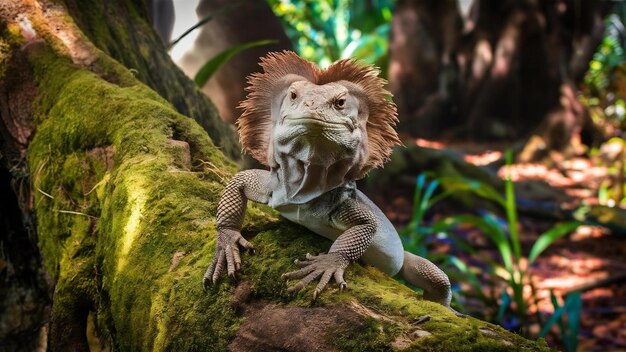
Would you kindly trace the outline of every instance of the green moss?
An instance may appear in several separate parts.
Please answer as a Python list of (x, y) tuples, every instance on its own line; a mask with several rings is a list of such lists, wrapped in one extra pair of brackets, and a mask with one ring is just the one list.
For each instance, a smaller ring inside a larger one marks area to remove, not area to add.
[[(435, 303), (421, 300), (415, 292), (373, 268), (352, 264), (345, 276), (349, 289), (340, 294), (333, 284), (315, 301), (312, 301), (312, 291), (316, 285), (310, 285), (299, 293), (294, 295), (286, 292), (286, 283), (279, 277), (283, 272), (295, 270), (292, 259), (302, 257), (306, 253), (316, 253), (327, 251), (331, 244), (328, 240), (310, 234), (305, 229), (298, 226), (284, 224), (274, 225), (269, 224), (267, 229), (256, 236), (253, 241), (257, 250), (255, 255), (244, 258), (246, 264), (242, 270), (242, 277), (250, 281), (255, 296), (267, 300), (301, 306), (338, 305), (358, 302), (374, 312), (400, 324), (394, 325), (384, 320), (366, 320), (363, 326), (355, 327), (355, 331), (342, 331), (331, 337), (342, 351), (385, 351), (390, 349), (390, 344), (399, 334), (408, 333), (413, 329), (409, 322), (425, 315), (430, 315), (432, 320), (419, 326), (434, 335), (430, 337), (420, 339), (408, 349), (418, 351), (484, 351), (500, 351), (517, 350), (511, 346), (531, 350), (550, 350), (544, 343), (532, 342), (522, 337), (508, 332), (492, 324), (471, 318), (461, 318), (454, 315), (447, 309)], [(508, 343), (485, 333), (479, 332), (479, 329), (487, 329), (506, 337)]]
[(0, 80), (2, 80), (9, 66), (9, 63), (12, 57), (19, 46), (23, 44), (24, 40), (20, 33), (19, 28), (14, 24), (7, 24), (0, 18)]
[(149, 86), (174, 105), (178, 111), (193, 118), (200, 124), (216, 143), (221, 145), (221, 151), (232, 158), (237, 158), (241, 156), (236, 134), (231, 126), (221, 120), (215, 107), (193, 82), (189, 80), (171, 60), (163, 43), (151, 26), (147, 7), (145, 1), (135, 1), (119, 0), (108, 3), (88, 0), (84, 1), (64, 1), (69, 13), (74, 19), (81, 31), (98, 50), (94, 49), (99, 55), (98, 63), (91, 68), (106, 80), (124, 86), (140, 80)]
[[(32, 59), (42, 94), (36, 104), (39, 128), (28, 150), (34, 185), (41, 189), (36, 195), (40, 243), (47, 269), (59, 279), (57, 287), (60, 297), (70, 285), (78, 287), (64, 278), (87, 279), (81, 287), (102, 287), (98, 301), (107, 305), (98, 307), (98, 325), (105, 336), (114, 336), (121, 350), (149, 349), (162, 350), (173, 344), (177, 346), (226, 346), (239, 322), (229, 308), (230, 287), (226, 285), (208, 299), (202, 291), (200, 280), (202, 270), (208, 265), (214, 233), (213, 218), (217, 197), (223, 187), (222, 178), (211, 172), (173, 172), (169, 167), (176, 157), (166, 143), (175, 133), (190, 143), (194, 164), (201, 165), (200, 160), (209, 160), (219, 171), (232, 172), (235, 166), (223, 157), (197, 125), (174, 111), (168, 103), (141, 84), (123, 87), (103, 81), (95, 74), (79, 69), (48, 52)], [(115, 149), (114, 168), (108, 171), (103, 161), (89, 157), (89, 151), (100, 146)], [(86, 258), (97, 263), (98, 276), (78, 270), (78, 258)], [(169, 270), (175, 252), (185, 253), (177, 270)], [(86, 238), (95, 242), (87, 251), (76, 249)], [(230, 321), (230, 330), (224, 330), (222, 323)], [(179, 319), (190, 319), (187, 323), (176, 324)], [(214, 300), (226, 302), (222, 305), (211, 304)], [(147, 329), (134, 329), (147, 323)], [(89, 193), (96, 186), (97, 191)]]

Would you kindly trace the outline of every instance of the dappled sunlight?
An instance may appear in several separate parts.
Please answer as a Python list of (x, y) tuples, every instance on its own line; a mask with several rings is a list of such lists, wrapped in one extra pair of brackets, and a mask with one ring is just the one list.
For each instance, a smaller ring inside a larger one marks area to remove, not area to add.
[(123, 270), (127, 262), (127, 257), (136, 239), (140, 233), (140, 223), (143, 218), (143, 213), (145, 205), (147, 199), (147, 195), (141, 180), (134, 179), (129, 181), (128, 182), (128, 197), (126, 209), (130, 209), (130, 213), (124, 226), (119, 248), (118, 261), (116, 269), (118, 273)]
[(582, 225), (577, 228), (575, 232), (570, 235), (570, 241), (574, 242), (578, 242), (583, 241), (589, 239), (599, 238), (603, 236), (607, 235), (611, 232), (605, 228), (600, 226), (596, 226)]
[(464, 160), (469, 163), (479, 166), (487, 165), (502, 159), (504, 154), (500, 151), (489, 151), (479, 154), (468, 154), (464, 156)]
[(615, 238), (610, 237), (609, 231), (603, 227), (582, 225), (578, 227), (575, 232), (570, 235), (568, 242), (563, 241), (547, 254), (532, 267), (530, 271), (536, 279), (536, 287), (540, 290), (554, 290), (560, 292), (570, 292), (583, 288), (591, 283), (603, 280), (621, 272), (626, 272), (626, 263), (619, 259), (620, 248), (618, 244), (615, 253), (601, 253), (602, 248), (597, 241), (604, 241), (610, 244), (615, 242)]
[(444, 143), (437, 141), (435, 141), (419, 138), (415, 140), (416, 145), (427, 148), (438, 149), (445, 149), (446, 145)]
[(501, 177), (508, 174), (514, 182), (533, 181), (539, 181), (544, 182), (548, 185), (563, 190), (564, 194), (578, 200), (576, 203), (583, 201), (587, 204), (599, 204), (598, 196), (601, 188), (609, 176), (609, 168), (601, 165), (594, 165), (590, 159), (580, 158), (574, 158), (563, 161), (554, 166), (538, 163), (519, 163), (508, 166), (504, 166), (499, 169), (498, 174)]
[(494, 62), (491, 71), (491, 78), (503, 78), (509, 74), (511, 69), (513, 57), (517, 51), (518, 29), (516, 28), (516, 24), (512, 24), (505, 29), (497, 44), (494, 57)]
[[(14, 311), (29, 312), (30, 298), (15, 302), (0, 284), (0, 304), (19, 331), (0, 314), (0, 337), (8, 330), (19, 344), (37, 330), (44, 349), (65, 351), (64, 345), (83, 350), (86, 315), (103, 350), (252, 350), (256, 349), (381, 350), (420, 348), (428, 350), (502, 350), (626, 351), (626, 0), (584, 1), (405, 1), (305, 0), (229, 1), (174, 0), (158, 1), (95, 1), (93, 7), (74, 1), (14, 0), (0, 10), (0, 86), (3, 93), (0, 123), (0, 186), (13, 193), (9, 212), (0, 211), (0, 279), (19, 292), (41, 292), (41, 313), (29, 322)], [(328, 188), (314, 174), (335, 176), (342, 167), (341, 176)], [(278, 213), (296, 221), (295, 225), (269, 223)], [(254, 243), (258, 256), (243, 254), (249, 247), (240, 234)], [(303, 234), (299, 224), (336, 243)], [(293, 110), (302, 118), (280, 123)], [(263, 324), (283, 319), (282, 325), (268, 329)], [(304, 253), (326, 255), (294, 261)], [(413, 254), (429, 260), (410, 265)], [(350, 289), (345, 293), (342, 274), (345, 270)], [(417, 293), (399, 284), (417, 283)], [(285, 282), (302, 274), (302, 283)], [(363, 260), (376, 267), (349, 264)], [(448, 307), (468, 316), (454, 317)], [(338, 282), (321, 293), (328, 280)]]
[(580, 255), (575, 255), (570, 253), (566, 253), (572, 257), (567, 257), (563, 255), (552, 255), (544, 259), (544, 263), (540, 267), (533, 271), (535, 276), (539, 279), (537, 285), (537, 289), (551, 289), (567, 291), (572, 290), (592, 280), (605, 279), (609, 274), (608, 267), (613, 264), (610, 260)]
[(488, 69), (492, 63), (493, 59), (493, 55), (492, 48), (488, 40), (483, 39), (483, 40), (478, 41), (475, 48), (474, 61), (472, 65), (472, 71), (473, 77), (477, 80), (483, 77), (485, 73)]
[(577, 184), (571, 179), (564, 176), (562, 172), (555, 168), (550, 168), (544, 164), (534, 163), (526, 163), (522, 164), (516, 164), (509, 166), (505, 166), (500, 169), (498, 173), (499, 177), (509, 176), (515, 183), (524, 180), (541, 180), (546, 182), (552, 186), (559, 187), (569, 187)]

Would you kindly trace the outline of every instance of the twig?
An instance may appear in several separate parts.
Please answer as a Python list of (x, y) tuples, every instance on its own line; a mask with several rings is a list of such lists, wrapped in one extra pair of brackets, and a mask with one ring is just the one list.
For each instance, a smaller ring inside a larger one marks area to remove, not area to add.
[(88, 196), (90, 194), (104, 182), (109, 180), (108, 179), (106, 176), (101, 179), (103, 180), (101, 180), (93, 186), (93, 188), (86, 193), (85, 192), (84, 196)]
[(214, 18), (218, 16), (229, 12), (242, 4), (242, 1), (239, 1), (226, 6), (222, 8), (207, 16), (191, 27), (184, 32), (178, 37), (171, 42), (168, 47), (170, 49), (186, 36), (193, 31), (198, 28), (212, 20)]
[(431, 317), (430, 315), (425, 315), (409, 322), (411, 323), (409, 324), (414, 325), (418, 325), (423, 323), (426, 322), (430, 321)]
[(54, 199), (54, 197), (40, 189), (40, 188), (36, 186), (37, 191), (38, 191), (44, 195), (51, 199)]
[(85, 216), (94, 219), (98, 219), (98, 217), (93, 216), (83, 213), (74, 211), (64, 210), (55, 210), (56, 212), (61, 213), (68, 214)]
[(200, 159), (201, 164), (210, 166), (205, 169), (208, 171), (210, 171), (218, 177), (222, 183), (226, 183), (225, 178), (224, 178), (228, 173), (221, 170), (215, 165), (211, 162), (209, 161), (205, 161)]

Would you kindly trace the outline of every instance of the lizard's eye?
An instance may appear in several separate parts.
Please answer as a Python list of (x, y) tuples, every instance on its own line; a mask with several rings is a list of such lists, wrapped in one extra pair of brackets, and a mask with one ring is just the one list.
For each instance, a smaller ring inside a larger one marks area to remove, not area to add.
[(292, 91), (291, 94), (291, 99), (294, 100), (297, 98), (297, 95), (295, 91)]
[(343, 109), (345, 106), (345, 102), (346, 102), (345, 98), (339, 98), (334, 101), (334, 107), (339, 110)]

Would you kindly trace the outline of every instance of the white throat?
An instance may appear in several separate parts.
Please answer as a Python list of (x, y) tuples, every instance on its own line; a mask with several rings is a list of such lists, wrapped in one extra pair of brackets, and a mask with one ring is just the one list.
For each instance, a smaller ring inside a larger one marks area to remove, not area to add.
[(320, 146), (314, 146), (308, 143), (299, 143), (295, 142), (279, 144), (274, 144), (273, 149), (274, 159), (276, 166), (272, 168), (273, 192), (269, 204), (272, 208), (288, 204), (304, 204), (328, 192), (353, 180), (362, 159), (361, 155), (355, 155), (341, 147), (334, 148), (329, 146), (327, 141), (320, 141)]

